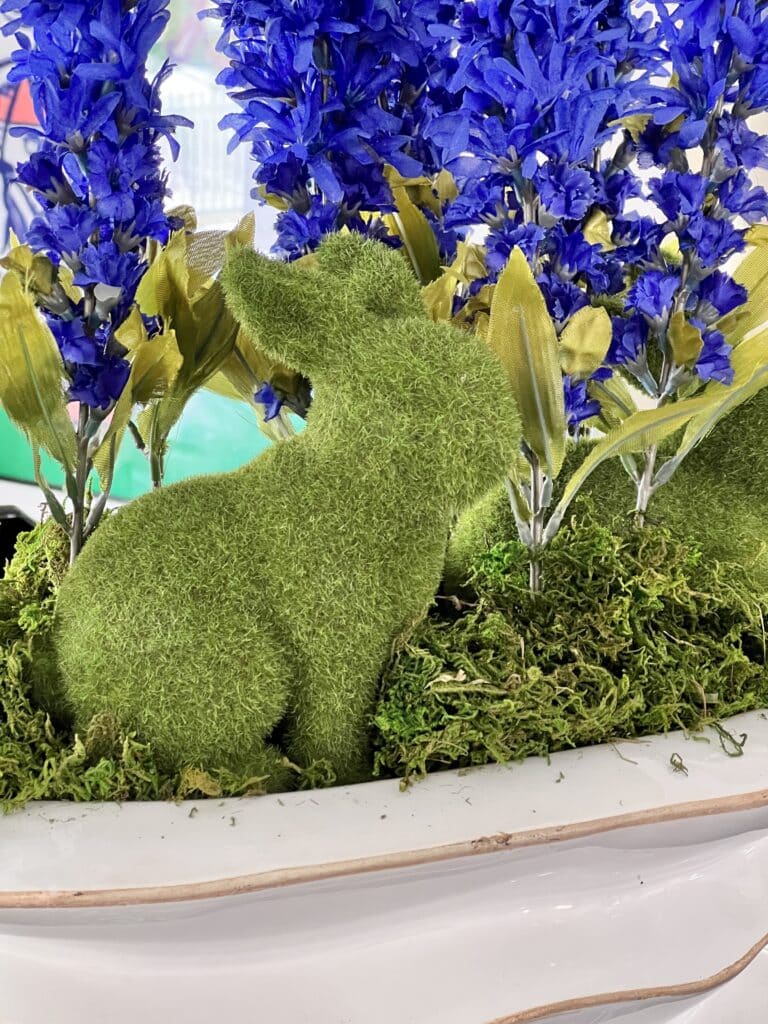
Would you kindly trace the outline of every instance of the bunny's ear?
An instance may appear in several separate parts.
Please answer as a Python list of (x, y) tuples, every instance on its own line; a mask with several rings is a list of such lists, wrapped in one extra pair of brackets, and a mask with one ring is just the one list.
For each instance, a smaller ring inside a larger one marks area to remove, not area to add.
[(341, 296), (335, 294), (334, 282), (314, 269), (285, 263), (268, 258), (248, 248), (236, 248), (231, 251), (222, 272), (221, 279), (230, 310), (259, 349), (272, 358), (309, 377), (325, 363), (326, 348), (330, 339), (330, 317), (338, 306)]
[(328, 235), (317, 250), (317, 259), (322, 270), (337, 279), (351, 299), (378, 318), (426, 315), (420, 289), (404, 251), (393, 249), (381, 243), (365, 238), (354, 232)]

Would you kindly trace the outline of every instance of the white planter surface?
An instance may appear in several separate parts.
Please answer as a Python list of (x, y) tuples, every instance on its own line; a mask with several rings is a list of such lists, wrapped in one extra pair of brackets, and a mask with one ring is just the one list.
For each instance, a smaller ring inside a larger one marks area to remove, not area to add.
[[(0, 821), (0, 1024), (145, 1024), (265, 1021), (276, 1024), (519, 1024), (529, 1020), (587, 1024), (620, 1020), (629, 1024), (758, 1024), (768, 1006), (768, 824), (768, 717), (759, 711), (729, 721), (732, 734), (748, 733), (743, 757), (726, 757), (714, 732), (705, 743), (679, 734), (564, 753), (514, 766), (435, 774), (402, 794), (394, 782), (239, 800), (114, 805), (38, 804)], [(671, 767), (676, 753), (688, 772)]]

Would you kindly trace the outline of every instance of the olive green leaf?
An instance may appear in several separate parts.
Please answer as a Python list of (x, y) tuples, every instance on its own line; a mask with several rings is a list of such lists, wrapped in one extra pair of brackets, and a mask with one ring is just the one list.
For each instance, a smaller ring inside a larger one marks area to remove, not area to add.
[(422, 288), (422, 298), (429, 314), (435, 322), (449, 322), (452, 316), (454, 296), (456, 292), (458, 282), (455, 277), (446, 271), (443, 275)]
[(654, 489), (669, 481), (684, 459), (717, 424), (734, 409), (748, 400), (768, 384), (768, 327), (758, 334), (746, 340), (734, 350), (731, 356), (731, 364), (734, 374), (733, 382), (729, 386), (716, 381), (711, 381), (700, 395), (709, 402), (709, 406), (689, 421), (677, 452), (658, 469), (653, 481)]
[(116, 404), (106, 430), (93, 457), (94, 465), (100, 475), (104, 489), (106, 481), (114, 469), (114, 459), (136, 407), (147, 405), (156, 399), (161, 399), (171, 386), (179, 370), (182, 360), (174, 332), (170, 329), (149, 339), (138, 307), (134, 307), (128, 319), (117, 332), (117, 340), (128, 350), (126, 357), (130, 363), (130, 376)]
[(674, 361), (679, 366), (692, 366), (698, 359), (703, 348), (703, 339), (701, 331), (687, 320), (683, 311), (679, 310), (671, 317), (667, 335), (670, 348)]
[(580, 379), (587, 379), (602, 365), (611, 343), (612, 331), (611, 320), (606, 310), (600, 307), (586, 306), (576, 312), (566, 326), (560, 336), (560, 363), (564, 373)]
[(764, 224), (752, 225), (746, 233), (745, 238), (747, 244), (755, 246), (768, 246), (768, 225)]
[(387, 167), (385, 172), (391, 189), (396, 209), (396, 213), (385, 215), (383, 219), (391, 233), (400, 238), (418, 279), (423, 286), (441, 277), (442, 269), (439, 250), (434, 233), (424, 214), (414, 203), (409, 196), (402, 178)]
[(64, 385), (64, 366), (54, 338), (36, 310), (34, 294), (24, 288), (19, 277), (8, 272), (0, 283), (0, 402), (9, 417), (29, 438), (30, 442), (43, 448), (69, 472), (73, 471), (76, 447), (75, 431), (67, 413)]
[(591, 379), (587, 385), (587, 391), (589, 396), (600, 403), (601, 410), (599, 418), (606, 429), (611, 429), (616, 426), (637, 410), (636, 402), (632, 392), (627, 383), (620, 375), (614, 374), (610, 378), (603, 380)]
[(494, 289), (487, 334), (487, 343), (505, 368), (520, 411), (524, 440), (535, 454), (551, 480), (557, 476), (564, 460), (567, 430), (557, 336), (543, 297), (522, 250), (515, 248)]
[(733, 274), (734, 280), (745, 287), (748, 293), (747, 302), (732, 313), (721, 319), (717, 325), (719, 330), (726, 334), (728, 342), (733, 345), (738, 345), (748, 334), (768, 321), (768, 246), (759, 243), (744, 259), (735, 270)]
[(617, 248), (611, 239), (611, 222), (606, 213), (599, 209), (595, 209), (584, 224), (582, 232), (586, 240), (593, 245), (598, 244), (605, 251), (609, 251)]

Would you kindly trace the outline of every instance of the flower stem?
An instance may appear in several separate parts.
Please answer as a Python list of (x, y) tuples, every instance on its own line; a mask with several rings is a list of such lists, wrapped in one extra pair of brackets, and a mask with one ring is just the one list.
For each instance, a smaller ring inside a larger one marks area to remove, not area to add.
[(90, 471), (88, 425), (89, 412), (87, 405), (81, 403), (79, 409), (76, 460), (74, 484), (74, 493), (71, 497), (73, 507), (73, 511), (70, 534), (70, 565), (74, 563), (83, 546), (85, 531), (85, 513), (86, 489)]
[(529, 561), (529, 588), (532, 593), (540, 593), (542, 588), (542, 575), (540, 555), (543, 543), (545, 508), (544, 501), (544, 475), (538, 460), (534, 454), (531, 461), (531, 486), (530, 490), (531, 518), (531, 539)]
[(635, 521), (637, 526), (641, 527), (645, 525), (645, 518), (650, 500), (653, 494), (653, 481), (658, 451), (658, 445), (652, 445), (644, 452), (644, 468), (637, 485), (635, 512)]
[[(635, 524), (641, 527), (645, 525), (645, 519), (649, 503), (656, 489), (653, 482), (658, 454), (658, 445), (654, 444), (646, 448), (644, 452), (644, 468), (637, 482), (635, 513)], [(674, 364), (672, 359), (665, 355), (663, 361), (657, 389), (655, 409), (665, 405), (670, 399), (667, 390)]]

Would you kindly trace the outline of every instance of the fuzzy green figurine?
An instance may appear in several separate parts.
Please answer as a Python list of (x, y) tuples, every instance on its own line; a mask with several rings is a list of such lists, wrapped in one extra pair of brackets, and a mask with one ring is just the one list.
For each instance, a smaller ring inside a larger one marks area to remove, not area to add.
[(427, 318), (416, 282), (401, 254), (353, 234), (331, 236), (320, 246), (313, 269), (278, 263), (244, 249), (232, 253), (222, 279), (231, 309), (265, 353), (311, 378), (315, 394), (306, 430), (234, 473), (192, 479), (148, 494), (109, 518), (88, 543), (60, 590), (54, 639), (61, 678), (41, 694), (44, 702), (84, 731), (94, 715), (107, 711), (153, 746), (158, 761), (172, 767), (195, 763), (270, 776), (273, 791), (287, 784), (284, 754), (300, 765), (326, 760), (341, 783), (364, 779), (370, 772), (369, 731), (379, 675), (397, 635), (431, 603), (438, 585), (452, 517), (501, 479), (519, 447), (519, 421), (504, 371), (481, 341)]
[[(647, 518), (649, 527), (657, 523), (670, 528), (678, 537), (690, 538), (709, 559), (737, 564), (748, 570), (757, 588), (768, 589), (768, 389), (764, 389), (743, 406), (735, 409), (686, 458), (669, 483), (661, 487), (652, 500)], [(461, 586), (477, 556), (499, 542), (516, 537), (516, 529), (505, 488), (498, 485), (460, 518), (449, 545), (446, 571), (450, 586)], [(610, 523), (617, 516), (632, 519), (635, 488), (617, 460), (611, 460), (600, 466), (587, 482), (582, 493), (591, 494), (603, 522)], [(565, 481), (587, 452), (590, 445), (583, 443), (572, 449), (561, 478)]]

